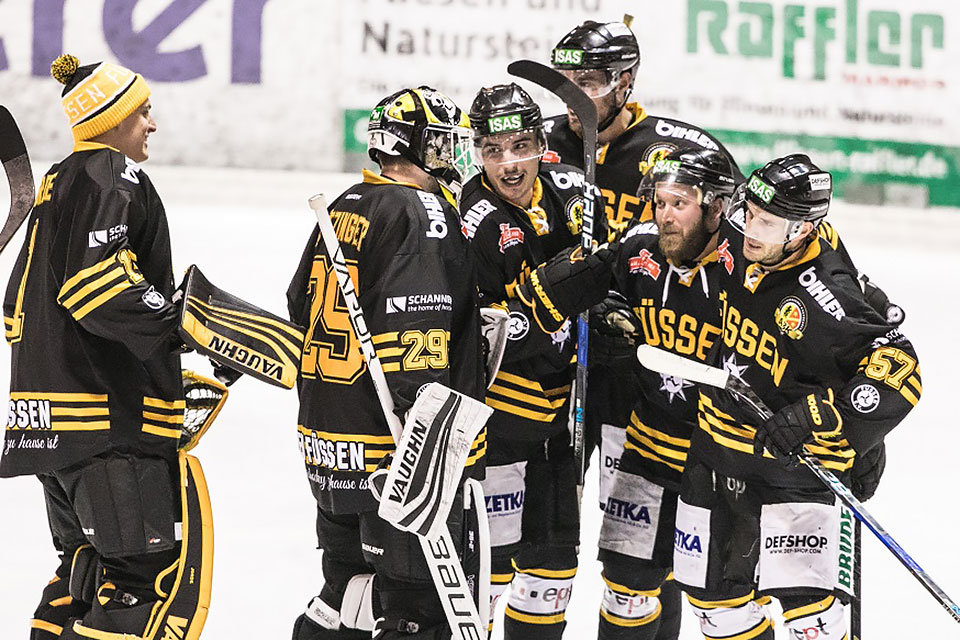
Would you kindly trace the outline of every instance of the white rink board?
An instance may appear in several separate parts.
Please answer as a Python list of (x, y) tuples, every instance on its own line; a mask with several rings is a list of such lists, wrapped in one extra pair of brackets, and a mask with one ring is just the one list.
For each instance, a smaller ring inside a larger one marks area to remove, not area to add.
[[(955, 279), (960, 270), (960, 210), (897, 211), (837, 204), (831, 217), (859, 265), (908, 311), (904, 329), (919, 351), (926, 392), (917, 408), (889, 438), (887, 474), (877, 497), (868, 503), (870, 510), (948, 593), (960, 600), (960, 559), (955, 546), (959, 520), (952, 491), (960, 481), (954, 453), (960, 446), (960, 430), (956, 426), (956, 365), (960, 351), (951, 322), (960, 315), (960, 288)], [(195, 453), (204, 462), (215, 518), (215, 569), (212, 604), (203, 638), (288, 638), (294, 619), (320, 587), (320, 553), (315, 550), (314, 507), (297, 447), (295, 394), (244, 378), (233, 386), (226, 407)], [(195, 262), (219, 286), (278, 313), (285, 311), (285, 289), (314, 221), (306, 199), (319, 190), (331, 197), (354, 181), (354, 176), (154, 167), (146, 166), (167, 206), (177, 272)], [(40, 485), (33, 477), (0, 481), (0, 638), (27, 638), (29, 618), (57, 563), (48, 535)], [(864, 531), (864, 636), (870, 638), (957, 638), (958, 626), (881, 545)], [(596, 504), (596, 474), (590, 473), (586, 493), (581, 566), (568, 619), (567, 638), (594, 638), (601, 587), (594, 549), (600, 517)], [(0, 272), (5, 283), (22, 240), (22, 231), (0, 258)], [(0, 346), (0, 390), (7, 388), (10, 349)], [(687, 615), (681, 638), (700, 638), (695, 620)], [(190, 354), (185, 364), (209, 372), (205, 361)], [(0, 185), (0, 209), (7, 203), (6, 184)]]

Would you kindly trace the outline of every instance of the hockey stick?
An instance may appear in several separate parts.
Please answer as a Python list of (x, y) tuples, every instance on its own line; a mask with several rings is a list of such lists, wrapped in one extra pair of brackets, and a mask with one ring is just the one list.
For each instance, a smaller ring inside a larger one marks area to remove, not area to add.
[[(487, 635), (486, 624), (482, 623), (462, 565), (445, 522), (446, 515), (435, 512), (435, 517), (441, 521), (437, 535), (431, 538), (421, 535), (417, 535), (453, 637), (462, 640), (480, 640)], [(399, 451), (404, 429), (395, 411), (395, 407), (361, 307), (327, 208), (325, 197), (321, 193), (309, 198), (309, 204), (316, 214), (321, 236), (334, 271), (349, 314), (350, 320), (372, 379), (383, 414)], [(429, 394), (425, 389), (418, 401)], [(417, 437), (409, 432), (407, 438)]]
[[(594, 217), (594, 200), (598, 122), (596, 106), (591, 98), (561, 73), (540, 63), (529, 60), (517, 60), (508, 65), (508, 73), (541, 86), (559, 97), (576, 115), (581, 125), (583, 141), (583, 165), (584, 175), (583, 196), (584, 200), (581, 237), (581, 247), (584, 255), (589, 255), (593, 250)], [(584, 437), (587, 382), (589, 310), (579, 314), (577, 325), (577, 362), (573, 417), (573, 439), (574, 455), (578, 470), (578, 486), (582, 489), (586, 467)]]
[(28, 216), (34, 204), (35, 198), (35, 186), (31, 167), (24, 141), (16, 122), (6, 107), (0, 106), (0, 157), (10, 188), (10, 206), (8, 215), (0, 233), (0, 253), (4, 249)]
[[(798, 455), (800, 459), (853, 514), (870, 529), (924, 587), (950, 614), (956, 621), (960, 623), (960, 608), (880, 524), (844, 484), (813, 455), (806, 451)], [(773, 416), (772, 412), (747, 384), (722, 369), (703, 364), (648, 345), (641, 345), (637, 351), (637, 356), (642, 365), (648, 369), (694, 382), (728, 390), (750, 406), (762, 420), (766, 420)]]

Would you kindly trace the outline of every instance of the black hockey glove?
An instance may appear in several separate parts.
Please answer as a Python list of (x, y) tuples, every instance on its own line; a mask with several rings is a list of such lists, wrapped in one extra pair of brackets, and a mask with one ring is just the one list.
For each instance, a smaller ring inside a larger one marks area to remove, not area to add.
[(805, 443), (816, 441), (826, 445), (837, 441), (841, 436), (842, 418), (833, 403), (834, 399), (833, 391), (828, 389), (826, 395), (819, 393), (813, 393), (794, 403), (784, 407), (768, 420), (757, 428), (755, 439), (755, 454), (762, 455), (764, 447), (776, 456), (790, 458), (801, 452)]
[(623, 362), (631, 362), (635, 356), (635, 336), (638, 332), (639, 320), (623, 295), (615, 291), (609, 291), (605, 299), (590, 309), (590, 331), (589, 344), (591, 365), (611, 366)]
[(856, 456), (851, 474), (851, 490), (858, 500), (865, 501), (873, 496), (879, 485), (886, 464), (885, 445), (883, 442), (864, 453)]
[(883, 317), (887, 322), (896, 327), (900, 326), (905, 319), (905, 312), (900, 306), (890, 302), (886, 293), (871, 281), (870, 281), (866, 275), (861, 273), (858, 277), (858, 281), (864, 294), (867, 303)]
[(234, 383), (244, 374), (211, 358), (207, 358), (213, 369), (214, 377), (227, 387), (231, 386)]
[(601, 247), (585, 258), (580, 247), (562, 251), (532, 271), (529, 279), (516, 289), (521, 302), (532, 309), (535, 318), (543, 331), (553, 333), (560, 329), (567, 319), (586, 310), (604, 298), (612, 275), (613, 252), (607, 247)]

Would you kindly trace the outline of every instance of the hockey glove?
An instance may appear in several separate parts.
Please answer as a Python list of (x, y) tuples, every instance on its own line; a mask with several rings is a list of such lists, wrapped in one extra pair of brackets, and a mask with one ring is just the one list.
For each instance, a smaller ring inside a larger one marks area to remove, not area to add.
[(885, 446), (883, 442), (864, 453), (857, 455), (851, 473), (851, 489), (856, 498), (862, 502), (872, 497), (877, 489), (886, 464)]
[(755, 439), (755, 454), (762, 455), (764, 447), (776, 456), (790, 458), (801, 452), (805, 443), (816, 441), (826, 445), (835, 442), (840, 438), (842, 419), (834, 404), (833, 390), (828, 389), (826, 394), (812, 393), (800, 400), (784, 407), (768, 420), (757, 428)]
[(635, 355), (634, 336), (638, 333), (639, 321), (623, 295), (615, 291), (609, 291), (605, 299), (590, 309), (590, 336), (589, 343), (591, 364), (610, 366), (622, 362), (632, 362)]
[(586, 310), (604, 298), (612, 273), (611, 265), (614, 255), (609, 247), (604, 246), (585, 257), (579, 247), (562, 251), (532, 271), (529, 280), (517, 287), (517, 295), (521, 302), (532, 309), (534, 317), (544, 332), (553, 333), (559, 330), (567, 319)]

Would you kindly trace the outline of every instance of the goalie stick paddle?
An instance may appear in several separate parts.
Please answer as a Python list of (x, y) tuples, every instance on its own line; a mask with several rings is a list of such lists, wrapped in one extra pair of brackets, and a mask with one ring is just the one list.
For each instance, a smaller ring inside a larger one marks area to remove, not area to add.
[[(434, 530), (439, 532), (435, 537), (417, 536), (453, 637), (458, 640), (480, 640), (487, 635), (486, 625), (477, 611), (485, 607), (482, 602), (478, 608), (446, 523), (446, 516), (435, 512), (436, 517), (443, 520)], [(346, 305), (353, 330), (357, 337), (385, 418), (399, 450), (403, 435), (403, 426), (395, 412), (395, 406), (360, 305), (354, 284), (350, 276), (323, 194), (317, 194), (309, 199), (309, 206), (315, 212), (321, 236)], [(375, 480), (371, 475), (370, 483), (373, 487)], [(408, 440), (414, 436), (407, 433)], [(385, 481), (384, 489), (390, 485)]]
[(4, 249), (28, 216), (33, 206), (35, 198), (35, 186), (31, 167), (25, 144), (18, 126), (7, 108), (0, 105), (0, 158), (9, 184), (10, 196), (10, 206), (7, 218), (0, 232), (0, 253)]
[[(799, 455), (800, 459), (884, 545), (949, 613), (956, 621), (960, 623), (960, 608), (879, 523), (845, 485), (812, 454), (805, 452)], [(726, 389), (751, 406), (762, 419), (769, 419), (774, 414), (747, 384), (725, 371), (648, 345), (641, 345), (637, 351), (638, 360), (646, 368), (693, 382)]]
[[(584, 200), (581, 236), (581, 248), (585, 256), (591, 254), (593, 247), (596, 157), (598, 128), (598, 117), (596, 107), (592, 99), (559, 71), (532, 60), (518, 60), (509, 64), (507, 69), (510, 74), (541, 86), (559, 97), (576, 116), (581, 125), (583, 142), (583, 165), (584, 175), (583, 196)], [(586, 465), (584, 445), (585, 409), (587, 386), (589, 311), (579, 314), (577, 325), (577, 362), (573, 414), (573, 443), (575, 460), (578, 468), (578, 484), (582, 489)]]

